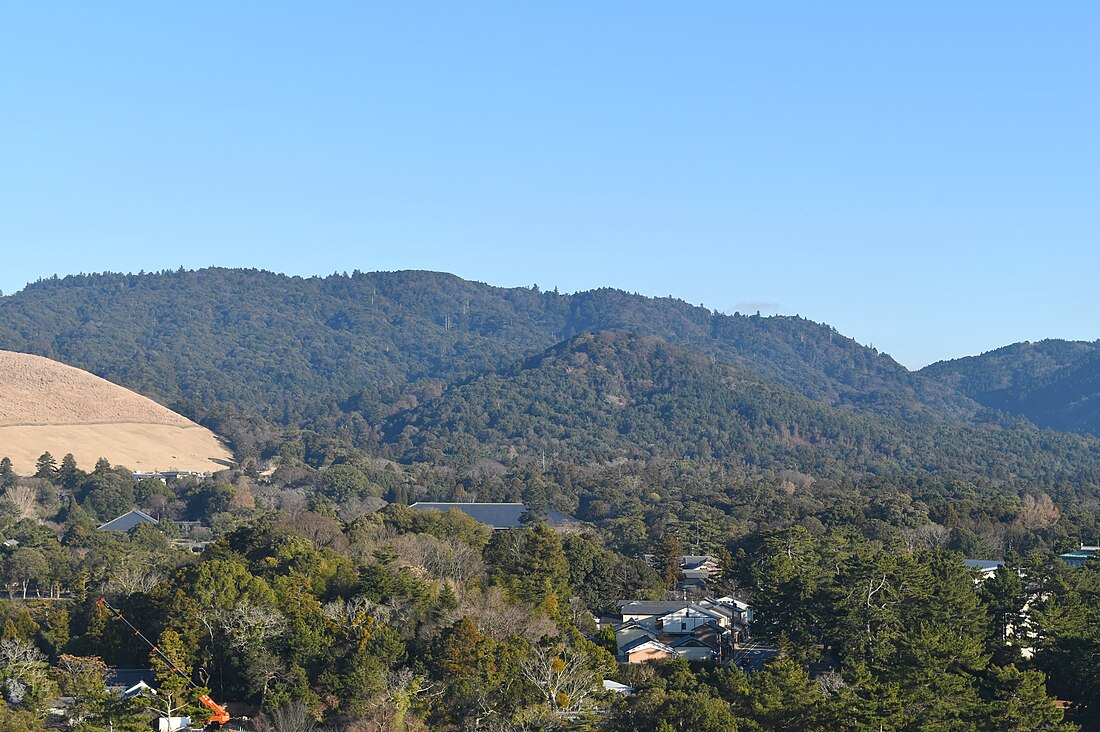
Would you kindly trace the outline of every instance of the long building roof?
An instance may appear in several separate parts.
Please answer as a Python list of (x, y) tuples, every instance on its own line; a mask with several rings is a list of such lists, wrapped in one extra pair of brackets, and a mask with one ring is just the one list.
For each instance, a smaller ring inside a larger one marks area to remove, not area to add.
[[(418, 502), (408, 506), (413, 509), (444, 511), (455, 509), (494, 529), (522, 528), (521, 518), (528, 509), (524, 503), (432, 502)], [(577, 519), (553, 510), (549, 510), (546, 517), (549, 524), (555, 527), (573, 523), (577, 523)]]
[(160, 524), (158, 520), (139, 510), (134, 509), (111, 520), (101, 525), (96, 529), (99, 531), (115, 531), (126, 532), (141, 523), (150, 523), (154, 525)]

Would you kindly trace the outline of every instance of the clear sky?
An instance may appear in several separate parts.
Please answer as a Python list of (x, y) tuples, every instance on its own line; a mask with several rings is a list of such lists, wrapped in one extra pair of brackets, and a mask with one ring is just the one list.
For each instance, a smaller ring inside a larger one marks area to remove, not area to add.
[(8, 295), (38, 277), (87, 271), (244, 266), (301, 274), (417, 268), (447, 271), (492, 284), (580, 290), (609, 285), (650, 295), (672, 295), (724, 311), (795, 313), (827, 323), (913, 367), (1041, 337), (1100, 339), (1100, 236), (1100, 2), (964, 2), (649, 3), (645, 2), (265, 2), (6, 3), (0, 11), (0, 287)]

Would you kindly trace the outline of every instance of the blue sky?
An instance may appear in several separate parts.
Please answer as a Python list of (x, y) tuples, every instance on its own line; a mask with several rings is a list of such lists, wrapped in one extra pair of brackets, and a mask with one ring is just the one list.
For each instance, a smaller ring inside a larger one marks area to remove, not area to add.
[(6, 4), (0, 13), (0, 289), (9, 294), (40, 277), (86, 271), (245, 266), (299, 274), (415, 268), (447, 271), (492, 284), (580, 290), (603, 286), (676, 297), (724, 311), (795, 313), (825, 322), (913, 367), (1041, 337), (1100, 339), (1100, 300), (1093, 294), (1100, 265), (1100, 5), (1094, 2), (586, 3), (42, 3)]

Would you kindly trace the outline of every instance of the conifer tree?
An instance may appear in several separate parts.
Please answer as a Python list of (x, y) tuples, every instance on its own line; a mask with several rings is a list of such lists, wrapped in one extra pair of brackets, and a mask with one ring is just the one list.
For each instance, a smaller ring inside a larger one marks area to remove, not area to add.
[(57, 464), (55, 459), (50, 452), (46, 451), (38, 459), (36, 463), (36, 468), (35, 477), (46, 479), (51, 481), (55, 478), (57, 470)]
[(9, 457), (4, 456), (0, 461), (0, 488), (7, 488), (15, 486), (18, 482), (18, 478), (14, 471), (12, 462)]

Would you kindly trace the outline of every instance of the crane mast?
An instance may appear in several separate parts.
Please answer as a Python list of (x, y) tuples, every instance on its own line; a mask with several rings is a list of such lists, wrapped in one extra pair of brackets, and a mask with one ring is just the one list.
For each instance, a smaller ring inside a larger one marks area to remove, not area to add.
[[(201, 691), (201, 687), (197, 684), (170, 658), (155, 644), (151, 641), (118, 610), (108, 603), (105, 598), (101, 598), (96, 604), (110, 612), (116, 619), (122, 622), (139, 638), (150, 647), (153, 652), (167, 665), (171, 671), (181, 677), (195, 690)], [(197, 699), (211, 712), (207, 724), (223, 725), (229, 722), (231, 717), (226, 709), (212, 700), (208, 694), (200, 693)]]

